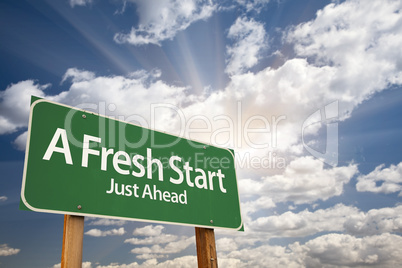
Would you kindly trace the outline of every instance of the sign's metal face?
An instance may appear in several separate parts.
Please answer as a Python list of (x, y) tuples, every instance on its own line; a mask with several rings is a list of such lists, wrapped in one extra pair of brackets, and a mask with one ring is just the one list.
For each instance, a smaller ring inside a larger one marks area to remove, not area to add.
[(87, 215), (116, 218), (120, 219), (172, 223), (211, 228), (241, 229), (242, 224), (233, 153), (229, 150), (178, 137), (77, 109), (45, 100), (40, 99), (32, 103), (31, 108), (24, 173), (21, 195), (22, 202), (29, 209), (34, 211), (78, 215)]

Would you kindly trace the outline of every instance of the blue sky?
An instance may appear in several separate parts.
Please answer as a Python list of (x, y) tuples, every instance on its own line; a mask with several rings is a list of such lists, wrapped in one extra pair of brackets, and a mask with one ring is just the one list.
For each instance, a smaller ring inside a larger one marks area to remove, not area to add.
[[(136, 118), (132, 122), (185, 137), (235, 149), (238, 181), (245, 232), (215, 231), (219, 263), (222, 267), (396, 267), (402, 263), (402, 207), (400, 203), (402, 186), (402, 126), (400, 118), (402, 114), (402, 57), (400, 51), (402, 40), (402, 1), (317, 1), (265, 0), (243, 1), (169, 1), (111, 0), (9, 1), (0, 2), (0, 172), (0, 267), (58, 267), (61, 255), (63, 216), (18, 210), (19, 205), (30, 98), (34, 95), (72, 106), (96, 105), (96, 112), (125, 119)], [(87, 218), (85, 224), (83, 267), (194, 267), (196, 260), (194, 228), (177, 225)], [(247, 127), (258, 131), (246, 134)], [(162, 108), (165, 103), (177, 109)], [(198, 131), (209, 124), (209, 131)]]

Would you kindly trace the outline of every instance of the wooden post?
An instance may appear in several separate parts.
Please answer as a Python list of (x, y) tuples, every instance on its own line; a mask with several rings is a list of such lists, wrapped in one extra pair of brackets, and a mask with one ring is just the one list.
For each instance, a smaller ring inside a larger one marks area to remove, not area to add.
[(63, 242), (62, 251), (61, 264), (61, 268), (81, 268), (82, 264), (83, 239), (84, 223), (84, 216), (79, 216), (65, 215), (64, 220)]
[(215, 242), (214, 229), (203, 228), (195, 227), (196, 242), (197, 254), (198, 268), (217, 268), (218, 266), (216, 250)]

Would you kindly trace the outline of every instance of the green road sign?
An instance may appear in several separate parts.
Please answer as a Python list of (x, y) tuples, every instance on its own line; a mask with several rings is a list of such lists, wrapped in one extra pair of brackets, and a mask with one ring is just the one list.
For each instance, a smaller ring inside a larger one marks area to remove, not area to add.
[(30, 210), (41, 212), (97, 216), (130, 220), (136, 220), (179, 224), (212, 228), (240, 229), (242, 225), (233, 151), (178, 137), (63, 105), (38, 98), (31, 106), (27, 145), (21, 196), (22, 203)]

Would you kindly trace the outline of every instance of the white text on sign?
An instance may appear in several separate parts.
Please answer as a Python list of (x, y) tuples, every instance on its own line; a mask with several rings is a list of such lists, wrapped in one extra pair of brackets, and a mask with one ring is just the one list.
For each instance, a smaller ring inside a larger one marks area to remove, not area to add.
[[(98, 151), (89, 147), (90, 142), (101, 143), (102, 138), (84, 134), (83, 139), (82, 158), (81, 167), (88, 167), (88, 161), (89, 157), (96, 157), (100, 163), (100, 169), (104, 171), (108, 171), (108, 162), (109, 156), (112, 157), (112, 164), (115, 171), (122, 175), (131, 175), (135, 177), (144, 177), (146, 172), (147, 179), (152, 179), (152, 173), (153, 165), (156, 165), (158, 172), (158, 181), (164, 181), (164, 171), (162, 163), (160, 160), (152, 157), (152, 149), (147, 147), (147, 153), (145, 158), (143, 155), (137, 154), (131, 158), (127, 152), (123, 151), (119, 151), (115, 152), (113, 148), (109, 148), (101, 147)], [(181, 184), (185, 181), (189, 187), (196, 187), (200, 189), (205, 189), (214, 190), (214, 181), (218, 180), (219, 189), (222, 193), (226, 193), (224, 182), (225, 177), (220, 168), (216, 171), (205, 170), (200, 168), (193, 168), (189, 162), (185, 162), (182, 170), (178, 167), (177, 162), (182, 162), (183, 158), (173, 155), (169, 159), (169, 168), (178, 175), (175, 177), (170, 176), (169, 181), (174, 184)], [(44, 160), (50, 160), (54, 152), (63, 154), (65, 159), (66, 164), (73, 165), (73, 161), (70, 149), (66, 130), (61, 128), (57, 128), (43, 157)], [(62, 147), (56, 147), (61, 139)], [(146, 158), (146, 168), (142, 163)]]

